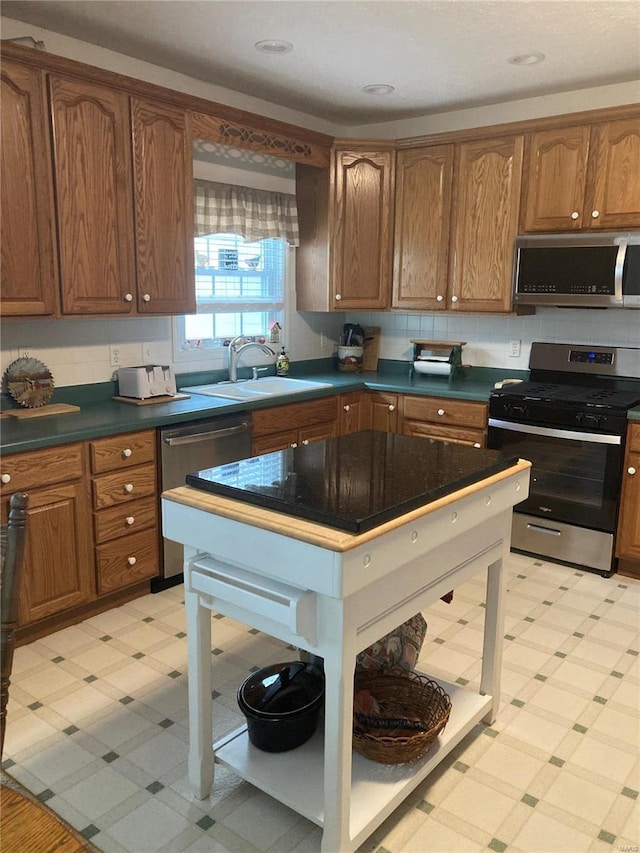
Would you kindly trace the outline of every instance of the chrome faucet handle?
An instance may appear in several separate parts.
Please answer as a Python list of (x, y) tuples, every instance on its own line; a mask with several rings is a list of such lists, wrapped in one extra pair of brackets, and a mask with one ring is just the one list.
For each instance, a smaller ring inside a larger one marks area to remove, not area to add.
[(259, 368), (257, 367), (252, 367), (252, 376), (253, 380), (258, 380), (258, 374), (260, 373), (267, 372), (268, 368), (266, 367)]

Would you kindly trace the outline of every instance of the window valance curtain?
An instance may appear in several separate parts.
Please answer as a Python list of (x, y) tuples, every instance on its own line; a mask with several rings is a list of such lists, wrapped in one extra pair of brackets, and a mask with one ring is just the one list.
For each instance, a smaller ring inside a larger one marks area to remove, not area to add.
[(195, 236), (204, 236), (217, 233), (232, 233), (242, 235), (248, 243), (264, 239), (283, 239), (291, 246), (299, 246), (299, 234), (296, 201), (294, 195), (201, 180), (195, 180), (194, 185), (195, 209)]

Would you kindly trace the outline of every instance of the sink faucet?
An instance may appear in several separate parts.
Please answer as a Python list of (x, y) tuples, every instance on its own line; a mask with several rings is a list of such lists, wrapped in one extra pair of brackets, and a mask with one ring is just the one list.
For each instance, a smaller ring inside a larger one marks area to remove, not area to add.
[(237, 336), (229, 343), (229, 381), (234, 383), (238, 381), (237, 376), (237, 369), (242, 355), (249, 349), (256, 348), (263, 352), (264, 354), (272, 356), (275, 362), (276, 354), (269, 346), (257, 342), (247, 341), (244, 336)]

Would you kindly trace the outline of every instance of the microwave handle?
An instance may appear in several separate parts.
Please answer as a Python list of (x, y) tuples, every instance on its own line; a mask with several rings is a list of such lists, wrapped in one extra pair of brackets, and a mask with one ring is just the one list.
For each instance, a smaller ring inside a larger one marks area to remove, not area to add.
[(622, 239), (618, 247), (614, 272), (614, 291), (616, 304), (623, 305), (623, 272), (628, 244), (628, 239)]

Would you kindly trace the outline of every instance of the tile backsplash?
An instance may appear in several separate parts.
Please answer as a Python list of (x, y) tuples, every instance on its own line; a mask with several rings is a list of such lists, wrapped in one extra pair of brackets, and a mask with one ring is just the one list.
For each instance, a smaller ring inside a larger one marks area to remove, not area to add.
[[(380, 356), (385, 359), (412, 360), (411, 338), (466, 341), (462, 361), (473, 366), (527, 369), (531, 342), (536, 340), (588, 344), (640, 347), (640, 312), (626, 309), (575, 309), (537, 308), (537, 314), (519, 317), (448, 313), (438, 314), (379, 312), (312, 313), (288, 312), (283, 339), (293, 362), (332, 356), (343, 322), (353, 322), (381, 327)], [(27, 353), (42, 360), (53, 373), (57, 388), (108, 381), (116, 369), (111, 363), (111, 348), (117, 346), (123, 366), (147, 363), (174, 364), (171, 318), (160, 317), (121, 319), (18, 320), (2, 322), (1, 365), (2, 373), (13, 360)], [(224, 353), (201, 354), (187, 365), (176, 364), (176, 371), (219, 369), (224, 366)], [(511, 356), (511, 341), (520, 341), (520, 356)]]

